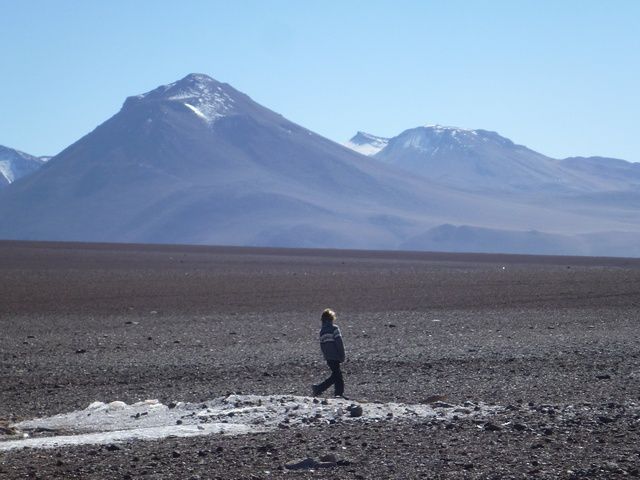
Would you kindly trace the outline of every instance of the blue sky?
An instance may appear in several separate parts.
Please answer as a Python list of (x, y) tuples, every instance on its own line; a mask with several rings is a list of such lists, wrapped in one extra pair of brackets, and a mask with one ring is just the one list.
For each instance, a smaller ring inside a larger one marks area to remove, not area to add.
[(640, 1), (539, 0), (483, 1), (276, 1), (70, 1), (0, 0), (0, 62), (0, 144), (38, 155), (55, 154), (116, 113), (127, 96), (141, 93), (194, 72), (206, 73), (250, 95), (255, 100), (298, 123), (341, 143), (360, 130), (391, 137), (406, 129), (430, 123), (492, 130), (550, 156), (601, 155), (640, 161), (640, 87)]

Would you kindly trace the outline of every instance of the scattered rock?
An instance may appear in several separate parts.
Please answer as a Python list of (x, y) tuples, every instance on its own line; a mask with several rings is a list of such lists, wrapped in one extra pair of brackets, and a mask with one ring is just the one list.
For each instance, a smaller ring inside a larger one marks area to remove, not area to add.
[(425, 404), (430, 404), (438, 402), (442, 402), (447, 400), (447, 397), (444, 395), (429, 395), (424, 401)]
[(609, 471), (613, 473), (621, 474), (625, 473), (623, 469), (616, 463), (611, 461), (607, 461), (604, 465), (604, 469)]
[(304, 470), (321, 469), (334, 468), (338, 466), (346, 466), (351, 464), (351, 462), (344, 460), (340, 460), (333, 454), (327, 454), (320, 457), (319, 460), (310, 457), (295, 460), (286, 464), (284, 468), (288, 470)]
[(16, 435), (20, 433), (17, 429), (8, 425), (4, 424), (5, 425), (0, 425), (0, 435)]
[(121, 447), (115, 444), (110, 444), (106, 446), (106, 450), (109, 451), (117, 451), (121, 450)]
[(607, 374), (601, 374), (596, 376), (596, 378), (600, 380), (606, 380), (611, 379), (611, 375)]
[(615, 419), (607, 416), (600, 415), (599, 417), (598, 415), (598, 419), (601, 423), (605, 423), (606, 424), (615, 422)]
[(486, 424), (485, 422), (484, 429), (486, 431), (498, 431), (502, 430), (502, 427), (491, 422), (487, 422)]
[(300, 470), (313, 469), (317, 467), (318, 463), (313, 458), (307, 457), (307, 458), (295, 460), (286, 464), (285, 463), (285, 468), (289, 470)]
[(338, 460), (335, 454), (327, 454), (322, 456), (318, 459), (322, 462), (329, 462), (337, 464)]
[(433, 402), (432, 405), (435, 408), (453, 408), (454, 406), (454, 405), (441, 401), (435, 401), (437, 402)]
[(361, 417), (363, 414), (363, 410), (362, 406), (354, 404), (351, 405), (347, 407), (347, 411), (349, 411), (351, 417)]

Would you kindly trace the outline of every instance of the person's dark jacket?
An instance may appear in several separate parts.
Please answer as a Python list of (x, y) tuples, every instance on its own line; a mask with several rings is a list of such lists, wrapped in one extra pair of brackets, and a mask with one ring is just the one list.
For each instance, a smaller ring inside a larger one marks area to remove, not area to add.
[(320, 343), (322, 352), (324, 356), (325, 360), (344, 362), (345, 360), (345, 351), (341, 333), (339, 327), (331, 322), (323, 322), (320, 332)]

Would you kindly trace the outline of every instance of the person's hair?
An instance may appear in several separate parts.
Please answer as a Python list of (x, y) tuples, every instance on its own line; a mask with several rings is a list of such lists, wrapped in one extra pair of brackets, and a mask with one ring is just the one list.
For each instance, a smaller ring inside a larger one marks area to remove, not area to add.
[(330, 309), (326, 308), (322, 313), (321, 319), (323, 322), (326, 321), (334, 322), (336, 317), (336, 315), (334, 311)]

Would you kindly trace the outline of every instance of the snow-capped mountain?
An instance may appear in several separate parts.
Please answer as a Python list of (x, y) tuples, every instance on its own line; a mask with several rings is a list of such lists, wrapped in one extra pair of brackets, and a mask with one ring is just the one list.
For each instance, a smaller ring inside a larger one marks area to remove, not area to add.
[(344, 144), (353, 150), (365, 155), (370, 156), (377, 154), (381, 150), (388, 144), (389, 139), (387, 138), (375, 136), (361, 131), (358, 131), (356, 135)]
[(217, 82), (206, 75), (198, 74), (191, 74), (180, 81), (161, 86), (154, 90), (143, 94), (128, 98), (125, 106), (132, 104), (158, 102), (166, 103), (171, 102), (188, 109), (204, 122), (210, 125), (214, 123), (219, 119), (238, 112), (241, 106), (235, 104), (235, 92), (227, 85)]
[[(205, 75), (191, 74), (179, 81), (127, 99), (120, 112), (50, 160), (45, 168), (0, 194), (0, 238), (31, 239), (198, 243), (248, 245), (390, 247), (396, 244), (402, 228), (410, 228), (414, 221), (403, 216), (423, 215), (424, 181), (419, 186), (411, 177), (393, 171), (296, 124), (251, 100), (248, 96)], [(468, 200), (436, 188), (431, 196), (454, 206)], [(410, 227), (396, 228), (397, 221)]]
[[(601, 159), (597, 168), (594, 160), (580, 159), (556, 160), (517, 144), (495, 132), (480, 129), (475, 130), (435, 125), (428, 125), (406, 130), (389, 140), (384, 147), (370, 155), (388, 164), (425, 177), (441, 184), (465, 190), (478, 192), (487, 191), (547, 195), (551, 193), (581, 193), (623, 189), (628, 188), (630, 179), (625, 174), (635, 171), (627, 161), (614, 166), (611, 159)], [(611, 173), (603, 175), (605, 170)]]
[(36, 157), (23, 152), (0, 145), (0, 188), (12, 183), (16, 180), (37, 170), (50, 158), (48, 157)]
[[(562, 201), (550, 194), (547, 201), (532, 202), (516, 193), (497, 195), (498, 188), (469, 188), (483, 178), (486, 185), (508, 184), (513, 189), (525, 178), (548, 181), (545, 168), (531, 164), (547, 158), (489, 132), (430, 127), (408, 131), (393, 139), (374, 156), (367, 157), (305, 129), (257, 103), (244, 94), (205, 75), (191, 74), (180, 80), (127, 99), (119, 112), (47, 162), (44, 167), (0, 190), (0, 239), (60, 240), (389, 249), (403, 248), (486, 249), (532, 253), (567, 253), (604, 252), (613, 255), (635, 255), (640, 241), (640, 196), (625, 197), (624, 209), (616, 198), (574, 197)], [(450, 166), (451, 172), (441, 168), (438, 183), (401, 165), (401, 161), (416, 159), (416, 167), (426, 160), (418, 155), (429, 151), (435, 166), (440, 150), (461, 152), (462, 164), (481, 165), (477, 154), (469, 151), (470, 145), (494, 161), (483, 171)], [(395, 162), (383, 155), (395, 150), (408, 155)], [(441, 181), (445, 177), (454, 180), (456, 171), (464, 188)], [(385, 141), (362, 137), (361, 145)], [(563, 165), (575, 176), (592, 177)], [(509, 170), (517, 182), (500, 170), (513, 163)], [(515, 161), (504, 152), (519, 153)]]

